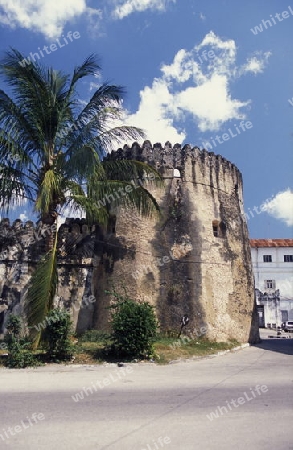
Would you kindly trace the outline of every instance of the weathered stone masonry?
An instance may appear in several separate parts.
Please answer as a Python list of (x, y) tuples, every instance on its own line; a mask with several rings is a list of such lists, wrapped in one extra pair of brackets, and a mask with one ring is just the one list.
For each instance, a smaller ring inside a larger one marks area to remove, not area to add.
[[(182, 148), (178, 143), (173, 148), (170, 143), (152, 145), (148, 140), (142, 145), (135, 144), (112, 153), (108, 158), (122, 159), (127, 158), (146, 162), (156, 168), (165, 180), (162, 188), (150, 182), (148, 188), (161, 207), (161, 218), (143, 218), (135, 211), (121, 208), (113, 212), (115, 217), (105, 233), (99, 226), (88, 227), (84, 220), (69, 219), (59, 230), (59, 285), (57, 302), (72, 308), (74, 321), (79, 332), (90, 327), (107, 329), (109, 314), (109, 297), (103, 292), (113, 284), (124, 284), (135, 299), (147, 300), (155, 306), (162, 330), (178, 330), (181, 318), (185, 313), (190, 317), (189, 331), (205, 326), (208, 330), (207, 336), (212, 339), (223, 340), (234, 338), (241, 342), (254, 342), (258, 340), (258, 323), (255, 310), (254, 287), (248, 234), (243, 205), (241, 174), (235, 166), (220, 156), (186, 145)], [(2, 320), (7, 311), (20, 309), (28, 280), (38, 258), (44, 239), (40, 239), (26, 249), (24, 236), (29, 233), (37, 235), (39, 229), (29, 222), (23, 226), (20, 222), (10, 225), (3, 220), (0, 229), (0, 237), (10, 236), (10, 254), (3, 257), (3, 249), (7, 244), (2, 243), (0, 267), (0, 309), (7, 309), (2, 314)], [(82, 300), (94, 294), (96, 301), (81, 308)]]

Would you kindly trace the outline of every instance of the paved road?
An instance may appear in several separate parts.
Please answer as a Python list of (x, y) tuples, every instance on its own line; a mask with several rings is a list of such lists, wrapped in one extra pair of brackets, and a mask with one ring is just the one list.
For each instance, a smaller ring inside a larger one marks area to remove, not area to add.
[(0, 369), (1, 418), (0, 435), (0, 449), (29, 450), (55, 449), (118, 450), (225, 450), (289, 450), (293, 448), (293, 339), (264, 339), (260, 345), (216, 357), (161, 366), (150, 364), (127, 365), (119, 368), (115, 365), (95, 366), (47, 366), (36, 369), (14, 370)]

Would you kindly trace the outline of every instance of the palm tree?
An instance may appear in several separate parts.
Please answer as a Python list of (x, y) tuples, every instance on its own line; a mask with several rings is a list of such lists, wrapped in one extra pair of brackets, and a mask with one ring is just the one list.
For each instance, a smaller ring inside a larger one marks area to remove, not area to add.
[[(50, 226), (54, 225), (63, 208), (70, 208), (84, 211), (88, 221), (106, 224), (110, 214), (109, 204), (105, 204), (104, 199), (137, 180), (150, 177), (156, 181), (160, 179), (158, 173), (146, 164), (134, 161), (102, 161), (114, 142), (137, 139), (143, 136), (142, 130), (126, 126), (112, 126), (121, 118), (122, 112), (121, 100), (125, 90), (121, 87), (104, 83), (96, 91), (88, 103), (82, 107), (77, 97), (76, 88), (77, 82), (86, 77), (96, 75), (100, 69), (96, 56), (92, 55), (87, 58), (80, 67), (76, 67), (71, 77), (51, 68), (45, 68), (36, 63), (26, 63), (22, 54), (14, 49), (10, 49), (0, 63), (0, 74), (11, 90), (12, 97), (0, 89), (0, 210), (7, 212), (19, 201), (24, 200), (32, 205), (42, 223)], [(26, 307), (28, 323), (31, 327), (43, 321), (49, 310), (53, 308), (53, 302), (57, 287), (57, 232), (50, 234), (47, 240), (47, 252), (39, 263), (32, 277), (27, 296)], [(154, 199), (141, 182), (138, 188), (126, 191), (127, 195), (116, 196), (114, 203), (135, 207), (144, 215), (151, 214), (159, 209)]]

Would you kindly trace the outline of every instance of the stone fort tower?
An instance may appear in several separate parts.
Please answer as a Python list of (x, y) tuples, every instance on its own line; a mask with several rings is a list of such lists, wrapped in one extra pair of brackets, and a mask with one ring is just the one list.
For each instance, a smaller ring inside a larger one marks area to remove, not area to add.
[[(103, 291), (99, 287), (101, 280), (105, 287), (111, 282), (117, 284), (122, 280), (135, 298), (147, 300), (155, 306), (162, 329), (178, 329), (181, 317), (187, 313), (190, 320), (188, 330), (207, 328), (209, 338), (219, 340), (234, 338), (242, 342), (258, 340), (258, 321), (255, 313), (254, 286), (248, 233), (243, 206), (242, 177), (238, 169), (228, 161), (218, 155), (186, 145), (182, 148), (178, 143), (173, 147), (168, 141), (163, 148), (160, 143), (152, 146), (148, 140), (141, 147), (135, 142), (131, 148), (126, 147), (110, 154), (109, 159), (134, 159), (145, 162), (155, 167), (164, 179), (164, 188), (158, 188), (149, 183), (148, 188), (161, 207), (161, 220), (140, 217), (138, 212), (120, 209), (116, 215), (115, 236), (123, 250), (123, 256), (113, 259), (113, 266), (107, 275), (104, 268), (97, 268), (99, 274), (96, 278), (96, 295), (102, 296), (99, 305), (105, 302)], [(104, 320), (101, 310), (96, 319), (96, 326)]]
[[(172, 145), (168, 142), (163, 146), (145, 141), (142, 147), (135, 142), (131, 148), (125, 146), (109, 155), (109, 159), (133, 159), (146, 162), (156, 168), (164, 180), (163, 187), (158, 187), (150, 182), (146, 185), (161, 207), (161, 217), (143, 218), (135, 211), (121, 208), (113, 212), (113, 218), (106, 232), (97, 225), (89, 227), (84, 219), (68, 219), (59, 229), (59, 254), (58, 261), (59, 281), (57, 303), (70, 308), (77, 331), (83, 331), (90, 328), (107, 329), (109, 316), (109, 296), (104, 292), (112, 286), (124, 285), (133, 298), (148, 301), (155, 306), (162, 330), (179, 330), (181, 317), (186, 314), (191, 319), (185, 331), (200, 333), (200, 328), (205, 327), (207, 337), (220, 341), (234, 338), (241, 342), (256, 342), (259, 337), (254, 295), (254, 286), (247, 226), (243, 206), (241, 173), (232, 163), (219, 156), (189, 145)], [(21, 311), (22, 301), (29, 279), (44, 245), (42, 232), (38, 224), (16, 222), (11, 226), (5, 218), (0, 225), (0, 334), (3, 333), (7, 314), (11, 311)], [(84, 304), (84, 299), (94, 297), (95, 301)], [(34, 236), (36, 241), (26, 240), (27, 236)]]

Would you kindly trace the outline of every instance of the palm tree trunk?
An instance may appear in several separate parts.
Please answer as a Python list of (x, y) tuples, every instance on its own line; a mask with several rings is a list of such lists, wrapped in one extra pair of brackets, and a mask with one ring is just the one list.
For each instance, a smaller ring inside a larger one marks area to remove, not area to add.
[[(51, 217), (50, 224), (51, 222), (50, 232), (45, 235), (46, 254), (40, 259), (30, 281), (25, 307), (29, 327), (34, 349), (38, 347), (42, 333), (43, 326), (39, 326), (45, 323), (45, 318), (49, 311), (53, 309), (54, 305), (54, 299), (57, 292), (58, 284), (57, 257), (57, 242), (58, 238), (57, 229), (57, 220)], [(54, 226), (56, 221), (56, 229)]]
[[(41, 220), (43, 225), (47, 226), (45, 227), (50, 227), (48, 233), (46, 233), (45, 238), (45, 253), (49, 253), (53, 249), (57, 231), (57, 222), (58, 215), (55, 208), (51, 206), (49, 213), (45, 215), (42, 216)], [(56, 225), (54, 228), (55, 223)]]

